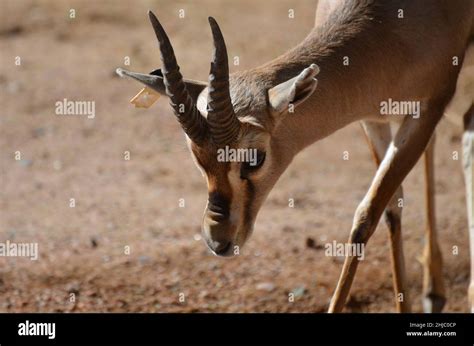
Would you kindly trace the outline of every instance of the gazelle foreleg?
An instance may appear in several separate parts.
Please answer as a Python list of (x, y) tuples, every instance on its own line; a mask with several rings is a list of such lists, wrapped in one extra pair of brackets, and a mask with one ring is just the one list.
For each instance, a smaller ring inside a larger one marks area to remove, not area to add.
[(470, 239), (471, 270), (471, 279), (468, 294), (471, 312), (474, 312), (474, 105), (472, 105), (469, 111), (465, 114), (464, 119), (463, 150), (463, 161), (466, 189), (467, 206), (468, 218), (468, 223)]
[[(395, 192), (422, 154), (442, 114), (440, 110), (444, 108), (439, 105), (424, 112), (422, 117), (415, 119), (411, 117), (405, 118), (379, 167), (368, 191), (356, 210), (349, 240), (350, 245), (365, 245), (373, 233), (385, 208)], [(354, 256), (347, 256), (333, 297), (328, 312), (338, 312), (342, 311), (357, 269), (358, 257)]]
[[(398, 312), (410, 312), (411, 308), (406, 281), (403, 246), (401, 228), (401, 222), (402, 208), (399, 204), (400, 199), (403, 199), (403, 190), (401, 184), (389, 202), (384, 212), (385, 216), (385, 220), (390, 232), (391, 255), (393, 282), (395, 295), (396, 307)], [(361, 124), (372, 152), (375, 163), (378, 167), (383, 159), (392, 139), (391, 131), (389, 123), (384, 123), (364, 121)]]
[(423, 279), (423, 306), (424, 312), (441, 312), (446, 301), (442, 268), (442, 258), (437, 237), (435, 210), (435, 193), (434, 170), (434, 157), (435, 135), (434, 133), (425, 151), (424, 158), (425, 190), (426, 226), (423, 259), (424, 274)]

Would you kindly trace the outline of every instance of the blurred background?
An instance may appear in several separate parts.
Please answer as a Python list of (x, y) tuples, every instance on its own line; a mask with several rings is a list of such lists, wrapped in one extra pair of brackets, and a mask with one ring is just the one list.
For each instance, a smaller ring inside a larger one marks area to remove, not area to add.
[[(186, 149), (183, 134), (164, 97), (149, 109), (135, 109), (128, 101), (142, 88), (135, 82), (118, 78), (114, 72), (117, 66), (144, 73), (160, 67), (159, 52), (146, 13), (149, 8), (155, 12), (168, 32), (185, 78), (207, 80), (212, 48), (207, 16), (215, 16), (226, 38), (230, 57), (239, 56), (240, 66), (230, 66), (233, 71), (253, 67), (272, 59), (301, 41), (313, 26), (316, 0), (162, 1), (54, 1), (0, 0), (0, 141), (1, 149), (0, 242), (38, 242), (40, 258), (0, 257), (0, 312), (48, 312), (61, 311), (108, 312), (325, 312), (344, 259), (324, 256), (324, 243), (347, 241), (355, 209), (376, 171), (359, 124), (353, 124), (302, 152), (279, 181), (259, 214), (254, 234), (239, 257), (228, 260), (211, 256), (200, 237), (200, 224), (207, 196), (205, 183)], [(469, 276), (468, 235), (461, 161), (453, 160), (453, 152), (460, 150), (460, 129), (444, 121), (438, 129), (436, 163), (437, 215), (448, 299), (445, 311), (468, 311), (466, 293)], [(383, 221), (367, 246), (365, 260), (360, 264), (346, 312), (394, 312), (388, 232)], [(419, 163), (404, 183), (405, 205), (402, 223), (410, 292), (415, 311), (421, 311), (422, 255), (424, 226), (423, 171)], [(64, 100), (95, 101), (95, 118), (55, 115), (55, 102)], [(294, 209), (287, 206), (290, 198), (295, 199)], [(130, 161), (124, 160), (124, 151), (130, 151)], [(15, 160), (15, 151), (21, 152), (21, 160)], [(70, 207), (70, 198), (75, 198), (75, 208)], [(288, 17), (289, 9), (294, 11), (294, 19)], [(349, 160), (343, 160), (345, 151), (349, 151)], [(459, 247), (459, 254), (453, 254), (453, 246)], [(14, 64), (18, 56), (22, 64)], [(70, 18), (72, 8), (76, 18)]]

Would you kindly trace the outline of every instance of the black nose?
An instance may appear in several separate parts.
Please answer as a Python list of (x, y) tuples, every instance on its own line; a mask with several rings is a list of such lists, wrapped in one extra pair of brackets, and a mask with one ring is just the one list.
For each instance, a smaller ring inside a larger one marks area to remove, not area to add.
[(224, 255), (228, 254), (231, 249), (232, 245), (232, 242), (228, 241), (230, 242), (223, 242), (221, 243), (214, 242), (215, 244), (217, 243), (217, 247), (216, 245), (213, 249), (216, 254), (220, 256), (224, 256)]

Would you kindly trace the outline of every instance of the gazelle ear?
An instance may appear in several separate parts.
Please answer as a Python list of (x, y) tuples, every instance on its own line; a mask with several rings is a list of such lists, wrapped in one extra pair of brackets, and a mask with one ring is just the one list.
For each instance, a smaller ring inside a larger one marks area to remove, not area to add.
[(285, 111), (289, 110), (290, 104), (295, 107), (307, 99), (314, 91), (317, 85), (317, 81), (314, 77), (319, 73), (319, 68), (316, 64), (312, 64), (307, 68), (302, 71), (299, 75), (287, 81), (277, 85), (268, 91), (269, 101), (270, 107), (272, 112), (278, 114), (284, 113)]
[[(121, 68), (118, 68), (116, 71), (119, 76), (124, 77), (129, 77), (134, 79), (154, 90), (162, 95), (166, 95), (166, 89), (163, 80), (163, 75), (161, 69), (157, 69), (147, 74), (138, 73), (129, 71)], [(184, 83), (191, 97), (192, 97), (195, 102), (202, 91), (207, 85), (206, 83), (194, 80), (184, 79)]]

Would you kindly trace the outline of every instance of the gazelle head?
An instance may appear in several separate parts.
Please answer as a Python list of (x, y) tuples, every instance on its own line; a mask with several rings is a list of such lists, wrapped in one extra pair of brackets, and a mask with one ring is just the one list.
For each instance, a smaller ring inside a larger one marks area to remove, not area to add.
[[(280, 121), (291, 109), (304, 101), (315, 90), (317, 82), (314, 77), (319, 71), (315, 64), (301, 71), (298, 75), (272, 86), (271, 79), (257, 69), (229, 75), (228, 59), (226, 47), (220, 28), (213, 18), (209, 18), (214, 44), (214, 51), (208, 83), (184, 79), (181, 74), (170, 42), (163, 28), (153, 13), (149, 12), (150, 20), (158, 40), (161, 54), (162, 68), (149, 74), (143, 74), (117, 69), (118, 75), (131, 77), (158, 92), (168, 96), (176, 117), (184, 130), (190, 151), (196, 164), (207, 180), (208, 192), (208, 201), (204, 214), (202, 225), (202, 232), (208, 246), (215, 255), (230, 256), (236, 254), (250, 236), (258, 212), (267, 195), (292, 159), (282, 154), (283, 148), (287, 145), (272, 136)], [(238, 159), (221, 160), (224, 152), (243, 155), (246, 160)]]

